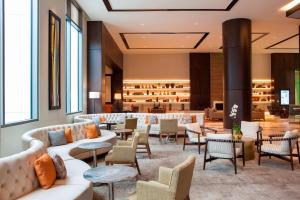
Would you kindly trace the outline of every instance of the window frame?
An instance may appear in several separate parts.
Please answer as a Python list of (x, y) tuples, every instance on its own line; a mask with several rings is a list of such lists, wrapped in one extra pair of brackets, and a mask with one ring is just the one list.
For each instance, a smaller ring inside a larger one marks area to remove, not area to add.
[(31, 47), (30, 51), (31, 53), (30, 84), (31, 89), (30, 110), (30, 119), (26, 119), (18, 121), (5, 123), (5, 118), (5, 61), (5, 27), (5, 8), (4, 4), (5, 4), (4, 0), (0, 0), (0, 10), (2, 11), (0, 14), (0, 19), (2, 23), (2, 26), (0, 26), (0, 77), (3, 79), (0, 82), (0, 107), (1, 111), (0, 122), (1, 128), (9, 127), (29, 123), (34, 122), (39, 120), (39, 66), (38, 68), (40, 62), (39, 57), (39, 41), (40, 37), (39, 30), (39, 0), (31, 0), (31, 31)]
[[(83, 69), (82, 56), (82, 46), (83, 44), (82, 31), (81, 27), (72, 20), (70, 16), (70, 12), (68, 10), (66, 18), (66, 35), (65, 33), (66, 49), (65, 51), (66, 59), (65, 76), (66, 80), (65, 82), (66, 86), (66, 90), (65, 94), (66, 100), (66, 115), (71, 115), (84, 112), (83, 111), (83, 78), (82, 73)], [(74, 27), (78, 32), (78, 67), (78, 86), (78, 98), (78, 110), (76, 111), (72, 111), (71, 106), (71, 87), (70, 89), (71, 83), (71, 28)], [(82, 21), (81, 16), (81, 10), (76, 3), (77, 2), (67, 0), (68, 6), (66, 7), (70, 8), (72, 3), (78, 10), (79, 14), (79, 22), (81, 22)]]

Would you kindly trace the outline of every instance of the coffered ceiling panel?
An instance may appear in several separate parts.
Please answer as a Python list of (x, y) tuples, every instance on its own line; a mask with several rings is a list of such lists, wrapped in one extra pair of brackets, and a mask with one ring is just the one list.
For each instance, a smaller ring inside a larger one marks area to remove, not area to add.
[(207, 37), (208, 33), (203, 32), (181, 33), (173, 33), (163, 32), (159, 33), (122, 33), (120, 34), (127, 49), (194, 49), (198, 47), (203, 40)]
[(231, 9), (239, 0), (103, 0), (106, 6), (108, 11), (165, 11), (176, 11), (180, 10), (184, 11), (195, 10), (218, 11), (227, 11)]

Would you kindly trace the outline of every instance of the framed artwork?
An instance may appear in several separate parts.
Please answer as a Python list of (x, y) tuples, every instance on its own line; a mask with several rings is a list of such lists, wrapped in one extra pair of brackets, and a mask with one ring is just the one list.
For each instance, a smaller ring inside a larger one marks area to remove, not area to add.
[(61, 32), (61, 19), (55, 14), (50, 10), (49, 13), (49, 67), (49, 110), (53, 110), (60, 109), (61, 107), (61, 94), (60, 73), (60, 66), (61, 62), (60, 60)]

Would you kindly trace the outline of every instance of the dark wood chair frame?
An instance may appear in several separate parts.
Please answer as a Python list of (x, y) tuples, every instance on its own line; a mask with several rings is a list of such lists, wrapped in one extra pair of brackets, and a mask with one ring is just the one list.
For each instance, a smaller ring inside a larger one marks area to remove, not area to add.
[(129, 166), (133, 167), (137, 168), (137, 170), (140, 176), (141, 174), (141, 173), (137, 159), (138, 158), (135, 158), (135, 162), (134, 163), (130, 162), (122, 162), (112, 161), (114, 162), (106, 161), (105, 164), (107, 165), (120, 164), (131, 165)]
[[(261, 139), (259, 140), (258, 151), (259, 155), (258, 164), (259, 166), (261, 163), (261, 157), (263, 157), (267, 156), (270, 158), (273, 156), (282, 160), (284, 160), (290, 162), (291, 167), (292, 171), (294, 170), (293, 157), (298, 157), (299, 165), (300, 163), (299, 145), (298, 138), (299, 140), (299, 136), (288, 138), (283, 138), (284, 134), (276, 134), (268, 136), (271, 138), (267, 139)], [(267, 142), (271, 143), (277, 141), (277, 142), (282, 141), (280, 142), (288, 141), (289, 147), (289, 153), (285, 155), (273, 154), (274, 153), (263, 152), (261, 151), (261, 147), (263, 144), (263, 142)], [(293, 140), (297, 140), (296, 145), (297, 150), (297, 154), (293, 154), (292, 141)], [(288, 156), (289, 158), (286, 157)]]
[[(191, 130), (190, 130), (186, 128), (185, 130), (183, 146), (183, 150), (185, 150), (185, 146), (188, 145), (198, 145), (198, 151), (200, 155), (200, 149), (202, 145), (206, 145), (206, 142), (200, 142), (200, 139), (201, 135), (206, 134), (205, 130), (208, 130), (214, 132), (216, 134), (217, 132), (218, 131), (212, 128), (201, 126), (200, 125), (201, 131), (202, 132), (198, 132)], [(196, 142), (190, 142), (192, 141), (187, 142), (186, 140), (188, 137), (187, 132), (190, 132), (198, 135), (198, 140), (197, 144)]]
[[(136, 153), (147, 153), (149, 158), (150, 159), (151, 159), (151, 155), (152, 155), (149, 143), (147, 144), (138, 144)], [(140, 150), (142, 151), (137, 151)]]
[[(237, 161), (236, 163), (237, 158), (242, 158), (243, 162), (243, 166), (245, 166), (245, 154), (244, 141), (238, 140), (231, 140), (213, 139), (206, 139), (207, 143), (205, 147), (205, 152), (204, 159), (203, 170), (205, 170), (206, 166), (206, 162), (210, 162), (214, 160), (221, 159), (227, 159), (231, 161), (233, 163), (234, 167), (235, 174), (237, 174)], [(215, 157), (209, 156), (209, 158), (206, 158), (207, 154), (207, 153), (209, 142), (213, 142), (228, 143), (232, 143), (233, 147), (233, 158), (227, 158)], [(242, 155), (236, 156), (236, 145), (237, 143), (242, 144)]]

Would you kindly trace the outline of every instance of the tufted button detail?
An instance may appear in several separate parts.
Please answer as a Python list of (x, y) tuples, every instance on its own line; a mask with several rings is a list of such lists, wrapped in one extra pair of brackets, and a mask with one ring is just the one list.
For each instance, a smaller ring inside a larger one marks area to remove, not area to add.
[(22, 187), (22, 192), (26, 191), (25, 190), (25, 187)]
[(13, 193), (11, 193), (10, 192), (9, 197), (13, 197)]
[(1, 183), (1, 188), (4, 188), (5, 186), (4, 182), (2, 185)]
[(7, 173), (8, 174), (10, 174), (10, 170), (8, 168)]
[(17, 184), (19, 182), (18, 179), (15, 179), (15, 183)]
[(22, 166), (19, 166), (19, 170), (22, 170)]

